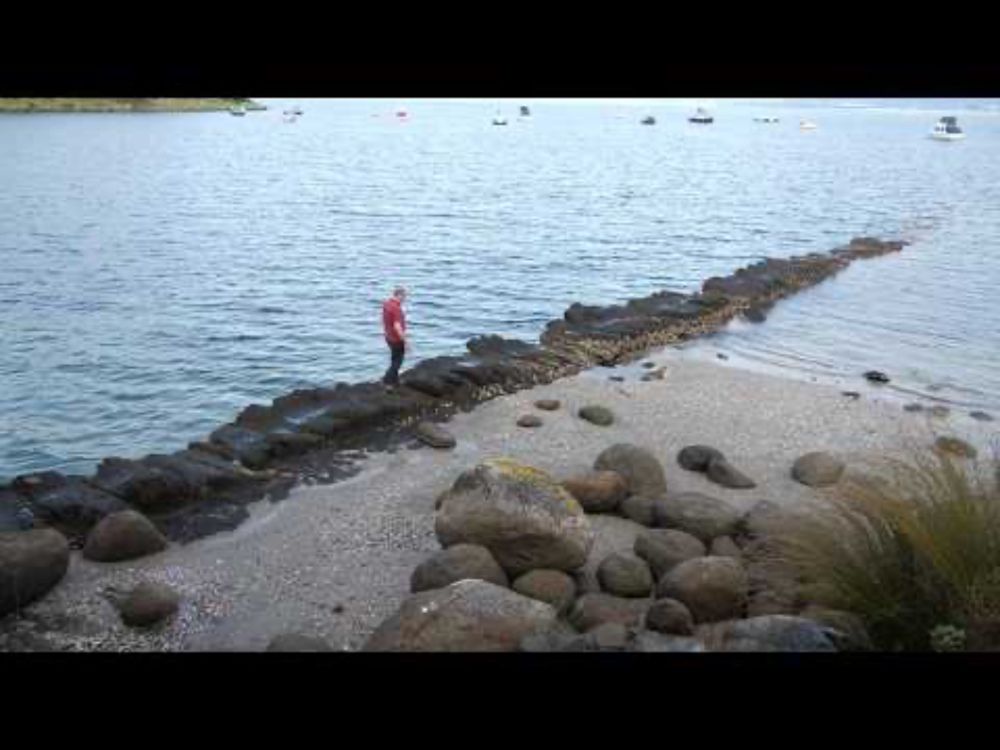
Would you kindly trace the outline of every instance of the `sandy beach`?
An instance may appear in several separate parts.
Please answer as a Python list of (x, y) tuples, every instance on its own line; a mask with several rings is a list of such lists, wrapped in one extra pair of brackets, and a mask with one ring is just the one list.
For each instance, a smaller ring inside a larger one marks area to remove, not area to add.
[[(905, 452), (910, 445), (928, 446), (938, 434), (958, 436), (988, 452), (996, 429), (956, 411), (944, 418), (904, 411), (898, 399), (886, 397), (859, 378), (860, 399), (846, 397), (838, 387), (792, 380), (687, 357), (669, 347), (645, 358), (667, 368), (665, 379), (643, 382), (641, 363), (614, 368), (595, 368), (555, 382), (495, 399), (452, 418), (446, 427), (458, 440), (456, 449), (440, 451), (415, 443), (391, 452), (369, 454), (358, 476), (327, 486), (299, 486), (283, 502), (256, 502), (251, 519), (236, 529), (127, 563), (94, 563), (73, 552), (68, 574), (52, 592), (0, 626), (0, 649), (97, 650), (261, 651), (277, 633), (295, 632), (322, 637), (336, 650), (357, 651), (376, 626), (407, 598), (412, 568), (439, 548), (434, 533), (434, 500), (461, 472), (488, 457), (508, 456), (540, 468), (561, 479), (589, 469), (599, 452), (615, 442), (633, 442), (654, 452), (665, 468), (669, 491), (703, 491), (745, 511), (763, 498), (786, 506), (809, 501), (817, 491), (793, 481), (788, 473), (795, 458), (810, 451), (827, 450), (857, 468), (863, 460)], [(167, 582), (182, 595), (180, 613), (167, 624), (146, 631), (124, 627), (108, 596), (143, 579)], [(728, 490), (678, 466), (675, 455), (683, 446), (695, 443), (715, 446), (758, 483), (754, 490)], [(612, 549), (630, 548), (640, 526), (620, 517), (591, 515), (597, 536), (587, 567), (593, 567)], [(600, 404), (614, 411), (615, 423), (603, 428), (579, 419), (575, 412), (586, 404)], [(514, 424), (520, 415), (533, 412), (543, 417), (543, 426), (528, 430)], [(560, 398), (563, 406), (556, 412), (541, 412), (532, 405), (539, 398)]]

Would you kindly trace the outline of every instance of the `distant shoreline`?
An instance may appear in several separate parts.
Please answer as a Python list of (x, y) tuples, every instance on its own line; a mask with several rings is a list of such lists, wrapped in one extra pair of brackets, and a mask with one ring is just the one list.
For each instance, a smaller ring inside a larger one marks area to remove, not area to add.
[(266, 106), (246, 98), (39, 98), (8, 98), (0, 98), (0, 113), (77, 112), (93, 113), (116, 112), (199, 112), (226, 111), (237, 105), (243, 105), (248, 111), (267, 110)]

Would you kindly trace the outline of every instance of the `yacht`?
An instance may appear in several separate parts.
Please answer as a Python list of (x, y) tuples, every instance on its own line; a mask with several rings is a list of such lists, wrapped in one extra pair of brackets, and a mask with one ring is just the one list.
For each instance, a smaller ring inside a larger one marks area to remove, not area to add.
[(814, 130), (818, 128), (817, 124), (811, 121), (803, 119), (804, 120), (800, 120), (800, 130)]
[(931, 133), (932, 138), (938, 140), (951, 141), (963, 139), (965, 135), (961, 128), (958, 126), (956, 118), (951, 116), (941, 117)]
[(293, 116), (297, 117), (303, 115), (303, 110), (297, 105), (293, 107), (285, 110), (283, 114), (287, 116)]
[(694, 115), (693, 115), (688, 118), (689, 122), (700, 124), (710, 124), (714, 122), (714, 118), (704, 108), (698, 107)]
[(648, 115), (641, 120), (641, 124), (646, 125), (654, 125), (656, 122), (655, 117)]

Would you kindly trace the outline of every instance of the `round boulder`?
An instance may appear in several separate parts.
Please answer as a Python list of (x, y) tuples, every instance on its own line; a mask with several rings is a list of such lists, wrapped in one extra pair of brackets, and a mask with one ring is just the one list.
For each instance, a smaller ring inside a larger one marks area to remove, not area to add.
[(642, 495), (632, 495), (624, 500), (619, 507), (619, 512), (625, 517), (635, 522), (644, 526), (651, 527), (655, 525), (655, 503), (657, 502), (655, 498)]
[(594, 469), (600, 471), (615, 471), (625, 479), (629, 493), (635, 495), (641, 494), (655, 496), (666, 492), (667, 487), (664, 472), (660, 463), (650, 451), (633, 444), (619, 443), (604, 450), (595, 460)]
[(696, 492), (688, 492), (669, 495), (657, 500), (654, 507), (655, 522), (659, 526), (679, 529), (699, 538), (706, 543), (710, 543), (716, 537), (728, 535), (736, 530), (742, 515), (726, 502), (719, 499)]
[(573, 579), (567, 573), (557, 570), (533, 570), (517, 578), (512, 585), (513, 590), (523, 595), (546, 603), (554, 607), (559, 614), (563, 614), (573, 602), (577, 590), (577, 586)]
[(743, 566), (732, 558), (708, 556), (687, 560), (678, 564), (662, 578), (657, 589), (657, 598), (670, 598), (678, 600), (688, 607), (696, 623), (719, 621), (741, 616), (746, 605), (749, 587), (748, 576)]
[(83, 550), (83, 555), (86, 559), (102, 562), (114, 562), (138, 558), (164, 550), (167, 546), (167, 540), (145, 516), (133, 510), (128, 510), (107, 515), (90, 532)]
[(672, 635), (692, 635), (694, 631), (694, 622), (690, 610), (683, 603), (673, 599), (663, 598), (654, 602), (647, 611), (645, 617), (645, 625), (649, 630)]
[(730, 536), (723, 536), (713, 539), (710, 548), (710, 556), (729, 557), (739, 559), (743, 556), (739, 547)]
[(706, 472), (706, 477), (711, 481), (724, 487), (732, 489), (750, 489), (756, 487), (756, 483), (729, 463), (728, 460), (716, 458), (709, 462)]
[(791, 475), (797, 481), (810, 487), (821, 487), (835, 484), (840, 478), (845, 468), (845, 463), (825, 452), (813, 452), (804, 455), (797, 459), (793, 465)]
[(542, 419), (536, 415), (532, 414), (525, 414), (518, 418), (516, 424), (521, 427), (526, 428), (533, 428), (540, 427), (543, 423)]
[(119, 608), (122, 621), (127, 625), (135, 627), (143, 627), (155, 624), (171, 616), (179, 609), (179, 595), (169, 586), (160, 582), (145, 581), (136, 586), (132, 591), (121, 603)]
[(619, 597), (604, 593), (591, 593), (579, 597), (572, 606), (568, 618), (571, 624), (578, 630), (584, 632), (606, 623), (618, 623), (627, 627), (639, 625), (650, 605), (650, 600), (644, 599)]
[(478, 579), (488, 581), (504, 587), (509, 585), (507, 575), (486, 547), (478, 545), (460, 543), (439, 551), (419, 564), (412, 573), (410, 587), (412, 593), (444, 587), (459, 580), (470, 579)]
[(307, 652), (329, 652), (333, 650), (327, 642), (321, 638), (294, 633), (288, 633), (275, 636), (265, 650), (269, 652), (282, 652), (286, 653)]
[(564, 488), (577, 499), (585, 511), (589, 513), (611, 512), (617, 509), (627, 494), (627, 485), (624, 479), (616, 472), (610, 471), (596, 471), (588, 474), (568, 479), (562, 483)]
[(43, 596), (61, 580), (67, 571), (69, 562), (69, 547), (67, 539), (55, 529), (34, 529), (25, 531), (0, 532), (0, 617), (8, 613), (17, 611)]
[(614, 421), (614, 415), (612, 411), (605, 407), (597, 405), (589, 405), (581, 408), (578, 413), (580, 418), (593, 424), (600, 426), (610, 426)]
[(443, 548), (462, 543), (477, 544), (486, 547), (509, 575), (516, 576), (531, 570), (547, 568), (572, 571), (584, 564), (593, 541), (593, 533), (582, 507), (567, 491), (545, 472), (508, 459), (490, 459), (460, 475), (450, 490), (442, 495), (435, 523), (437, 537)]
[(635, 553), (650, 565), (657, 578), (661, 577), (680, 562), (690, 559), (704, 556), (707, 552), (704, 543), (687, 532), (671, 529), (650, 529), (639, 534), (636, 539), (634, 549)]
[(554, 411), (559, 409), (561, 405), (560, 401), (556, 399), (541, 399), (534, 402), (534, 406), (539, 409), (549, 411)]
[(634, 554), (618, 552), (607, 556), (601, 563), (597, 571), (598, 579), (603, 589), (609, 593), (618, 596), (631, 598), (648, 596), (653, 588), (653, 578), (648, 564)]
[(439, 449), (447, 449), (454, 448), (457, 442), (454, 436), (442, 427), (431, 422), (424, 421), (418, 424), (414, 431), (417, 438), (426, 444)]
[(549, 605), (488, 582), (479, 580), (463, 580), (442, 588), (414, 594), (405, 600), (397, 612), (380, 624), (363, 647), (364, 651), (444, 652), (449, 651), (518, 651), (522, 640), (530, 635), (551, 630), (556, 624), (557, 611)]
[(691, 445), (681, 449), (677, 456), (678, 463), (685, 469), (690, 471), (703, 472), (707, 471), (709, 465), (713, 460), (725, 458), (721, 451), (709, 446), (699, 445)]

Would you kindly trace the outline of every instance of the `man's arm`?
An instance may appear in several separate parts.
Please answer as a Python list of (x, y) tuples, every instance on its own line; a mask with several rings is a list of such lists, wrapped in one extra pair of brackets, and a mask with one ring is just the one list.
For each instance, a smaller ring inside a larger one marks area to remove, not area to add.
[(399, 320), (394, 322), (394, 330), (396, 334), (403, 343), (407, 342), (406, 341), (405, 332)]

